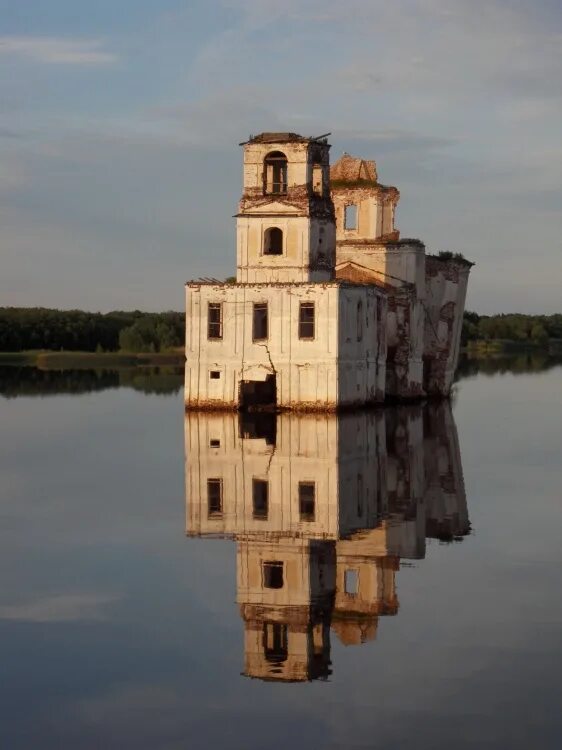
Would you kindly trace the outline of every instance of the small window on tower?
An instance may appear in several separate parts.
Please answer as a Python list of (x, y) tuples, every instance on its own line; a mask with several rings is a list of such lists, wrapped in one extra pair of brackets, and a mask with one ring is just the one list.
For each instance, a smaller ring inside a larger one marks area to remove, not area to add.
[(317, 195), (322, 196), (323, 192), (323, 173), (322, 166), (318, 164), (314, 164), (312, 170), (312, 182), (313, 192)]
[(268, 340), (268, 303), (254, 303), (253, 308), (253, 341)]
[(264, 194), (285, 194), (287, 191), (287, 158), (281, 151), (275, 151), (268, 154), (264, 161)]
[(345, 207), (344, 225), (344, 229), (349, 230), (357, 230), (357, 205), (349, 205)]
[(299, 339), (314, 339), (315, 335), (315, 308), (314, 303), (307, 303), (301, 302), (299, 310)]
[(354, 569), (347, 569), (344, 574), (344, 587), (345, 593), (352, 595), (356, 595), (358, 591), (358, 571)]
[(214, 517), (222, 517), (222, 479), (216, 478), (207, 480), (208, 511), (209, 518)]
[(263, 642), (264, 654), (267, 661), (273, 663), (281, 663), (287, 660), (288, 652), (288, 628), (286, 624), (275, 622), (266, 622), (263, 626)]
[(268, 561), (263, 563), (263, 584), (265, 588), (279, 589), (283, 587), (284, 580), (283, 571), (283, 562), (277, 561)]
[(283, 233), (281, 229), (277, 227), (271, 227), (266, 230), (264, 234), (264, 255), (281, 255), (283, 252)]

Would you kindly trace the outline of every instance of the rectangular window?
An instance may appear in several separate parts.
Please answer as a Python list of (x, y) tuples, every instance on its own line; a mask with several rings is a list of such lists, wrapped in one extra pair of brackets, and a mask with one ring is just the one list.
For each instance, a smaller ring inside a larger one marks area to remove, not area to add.
[(344, 229), (349, 230), (357, 230), (357, 205), (349, 205), (345, 207), (344, 224)]
[(300, 521), (315, 521), (315, 482), (299, 482), (299, 505)]
[(323, 182), (322, 165), (313, 165), (312, 176), (313, 192), (317, 195), (321, 196), (323, 193)]
[(219, 340), (223, 338), (223, 326), (222, 303), (208, 303), (208, 339), (212, 339)]
[(315, 307), (314, 303), (307, 303), (301, 302), (299, 312), (299, 339), (314, 339), (315, 335)]
[(210, 441), (210, 447), (213, 448), (219, 448), (220, 446), (220, 439), (215, 439), (211, 438)]
[(222, 480), (217, 478), (213, 479), (208, 479), (207, 482), (208, 510), (208, 517), (222, 517)]
[(252, 482), (253, 506), (253, 519), (266, 520), (268, 517), (268, 490), (269, 488), (268, 481), (253, 478)]
[(253, 341), (268, 340), (268, 303), (254, 303), (253, 308)]
[(358, 571), (353, 569), (347, 569), (344, 574), (344, 585), (345, 593), (352, 595), (356, 595), (358, 590)]
[(209, 374), (210, 379), (220, 379), (220, 375), (221, 375), (220, 371), (210, 371)]
[(284, 581), (283, 570), (283, 563), (276, 561), (263, 562), (263, 584), (265, 588), (278, 589), (283, 588)]

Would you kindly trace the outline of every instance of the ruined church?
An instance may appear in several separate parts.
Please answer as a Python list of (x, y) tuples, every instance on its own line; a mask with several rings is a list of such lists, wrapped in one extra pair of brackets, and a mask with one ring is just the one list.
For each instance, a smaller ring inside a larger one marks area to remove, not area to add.
[(186, 340), (185, 405), (187, 409), (261, 409), (333, 411), (382, 403), (385, 399), (404, 400), (449, 395), (458, 358), (463, 313), (470, 265), (462, 256), (426, 254), (424, 244), (419, 239), (401, 239), (395, 224), (395, 211), (400, 195), (398, 189), (380, 184), (375, 163), (345, 154), (330, 168), (327, 136), (310, 138), (291, 133), (262, 133), (243, 143), (243, 191), (237, 215), (237, 266), (235, 283), (206, 279), (186, 283)]

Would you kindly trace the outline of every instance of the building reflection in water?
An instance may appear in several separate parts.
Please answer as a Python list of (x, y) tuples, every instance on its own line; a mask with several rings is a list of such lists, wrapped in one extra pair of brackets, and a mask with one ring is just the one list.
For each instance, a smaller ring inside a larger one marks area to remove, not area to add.
[(237, 541), (237, 598), (245, 630), (245, 675), (268, 680), (303, 681), (330, 676), (330, 630), (346, 645), (360, 644), (375, 638), (379, 616), (397, 614), (396, 574), (401, 559), (423, 559), (427, 537), (452, 542), (470, 531), (457, 435), (449, 403), (407, 406), (349, 415), (252, 415), (189, 413), (185, 416), (187, 536), (229, 538)]

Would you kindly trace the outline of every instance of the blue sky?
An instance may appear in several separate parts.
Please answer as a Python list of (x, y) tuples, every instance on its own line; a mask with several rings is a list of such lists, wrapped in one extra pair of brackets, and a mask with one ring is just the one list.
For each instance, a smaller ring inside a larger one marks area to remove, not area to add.
[(430, 252), (450, 248), (474, 260), (467, 305), (481, 313), (561, 311), (562, 165), (562, 8), (558, 2), (519, 0), (297, 0), (215, 0), (186, 2), (159, 0), (18, 0), (0, 0), (0, 305), (38, 305), (106, 310), (118, 308), (182, 309), (184, 280), (201, 275), (230, 276), (235, 264), (234, 219), (241, 183), (241, 153), (237, 144), (252, 132), (281, 129), (312, 135), (331, 131), (333, 160), (345, 151), (377, 161), (380, 179), (402, 191), (396, 220), (403, 236), (422, 238)]

